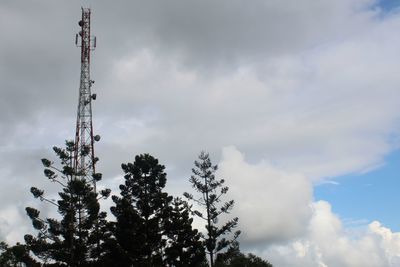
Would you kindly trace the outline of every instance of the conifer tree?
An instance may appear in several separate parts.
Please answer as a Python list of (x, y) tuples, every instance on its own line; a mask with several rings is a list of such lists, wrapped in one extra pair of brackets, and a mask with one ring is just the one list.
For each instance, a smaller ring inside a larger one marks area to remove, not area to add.
[[(48, 159), (41, 159), (45, 168), (44, 173), (49, 180), (56, 183), (62, 187), (59, 193), (59, 200), (52, 200), (45, 196), (44, 191), (34, 187), (30, 188), (33, 196), (56, 207), (61, 219), (47, 218), (41, 218), (39, 210), (29, 207), (25, 209), (32, 222), (33, 227), (39, 232), (36, 237), (28, 234), (24, 237), (27, 247), (36, 257), (40, 259), (44, 266), (69, 266), (73, 267), (84, 266), (98, 266), (101, 252), (100, 245), (102, 242), (103, 235), (99, 226), (104, 224), (106, 213), (100, 211), (99, 199), (108, 197), (110, 190), (106, 189), (99, 192), (100, 194), (95, 193), (90, 182), (75, 173), (72, 167), (72, 158), (74, 147), (74, 142), (66, 142), (66, 148), (62, 149), (57, 147), (53, 148), (60, 161), (59, 167)], [(98, 182), (101, 178), (101, 173), (95, 173), (92, 178)]]
[(7, 243), (3, 242), (0, 242), (0, 266), (5, 267), (20, 267), (18, 266), (40, 267), (40, 263), (38, 262), (29, 255), (29, 252), (26, 246), (26, 245), (18, 243), (13, 246), (10, 247)]
[(206, 263), (205, 258), (205, 252), (200, 239), (201, 237), (197, 229), (192, 229), (192, 224), (193, 220), (190, 216), (191, 208), (188, 203), (180, 198), (175, 198), (171, 206), (166, 220), (164, 224), (167, 241), (165, 252), (166, 258), (165, 262), (170, 266), (178, 267), (193, 266), (202, 266)]
[(224, 253), (218, 254), (215, 263), (215, 267), (244, 267), (248, 266), (255, 267), (274, 267), (271, 263), (251, 253), (246, 255), (241, 252), (240, 251), (238, 242), (229, 247), (229, 249)]
[(220, 214), (229, 213), (234, 205), (234, 200), (221, 203), (223, 195), (225, 195), (228, 191), (228, 187), (224, 185), (224, 179), (218, 179), (214, 176), (219, 166), (212, 164), (208, 153), (200, 152), (199, 159), (194, 162), (195, 166), (192, 170), (193, 174), (189, 180), (196, 192), (198, 192), (200, 196), (196, 197), (188, 193), (184, 193), (185, 197), (203, 209), (203, 212), (196, 210), (193, 211), (194, 214), (206, 222), (206, 234), (204, 237), (204, 245), (210, 257), (210, 266), (214, 267), (215, 255), (219, 252), (228, 247), (237, 243), (237, 239), (240, 234), (240, 230), (233, 233), (233, 237), (229, 239), (227, 236), (237, 227), (238, 222), (238, 218), (236, 217), (224, 223), (219, 223)]
[(120, 186), (121, 196), (112, 196), (115, 206), (111, 207), (111, 211), (116, 218), (116, 222), (112, 224), (112, 231), (114, 235), (114, 239), (109, 247), (115, 266), (141, 266), (145, 267), (164, 266), (197, 266), (198, 261), (204, 262), (204, 251), (198, 241), (200, 237), (197, 231), (192, 229), (187, 209), (183, 203), (178, 200), (174, 201), (172, 197), (163, 191), (166, 184), (165, 166), (159, 164), (158, 160), (148, 154), (143, 154), (135, 157), (134, 163), (122, 164), (122, 168), (125, 174), (125, 183)]

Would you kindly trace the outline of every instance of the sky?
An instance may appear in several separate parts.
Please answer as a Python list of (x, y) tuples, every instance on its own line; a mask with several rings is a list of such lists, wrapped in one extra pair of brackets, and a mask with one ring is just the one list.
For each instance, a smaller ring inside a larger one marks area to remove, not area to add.
[(214, 163), (219, 165), (218, 177), (224, 178), (230, 188), (227, 198), (237, 202), (231, 216), (239, 216), (241, 250), (255, 253), (280, 267), (400, 267), (400, 216), (398, 212), (400, 160), (400, 34), (400, 2), (387, 0), (252, 0), (207, 0), (89, 1), (0, 1), (0, 193), (0, 239), (12, 243), (21, 240), (32, 228), (23, 208), (30, 205), (39, 208), (43, 216), (54, 216), (52, 208), (33, 199), (28, 190), (32, 186), (43, 188), (51, 196), (56, 196), (58, 188), (44, 179), (40, 158), (54, 158), (51, 148), (74, 136), (79, 84), (80, 54), (74, 43), (82, 6), (92, 7), (92, 33), (97, 36), (97, 47), (92, 56), (91, 76), (95, 83), (92, 89), (97, 96), (94, 106), (94, 129), (102, 138), (95, 148), (103, 178), (100, 187), (111, 187), (115, 195), (119, 184), (123, 182), (120, 164), (133, 161), (135, 154), (149, 153), (158, 158), (168, 172), (167, 191), (177, 196), (191, 189), (188, 181), (193, 163), (200, 151), (208, 151)]

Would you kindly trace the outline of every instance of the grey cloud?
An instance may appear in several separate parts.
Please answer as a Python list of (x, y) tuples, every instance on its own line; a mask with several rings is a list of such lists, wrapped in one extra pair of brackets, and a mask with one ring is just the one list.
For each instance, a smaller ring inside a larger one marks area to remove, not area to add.
[[(398, 78), (399, 39), (395, 33), (400, 26), (397, 16), (378, 18), (379, 10), (370, 7), (376, 3), (370, 0), (304, 1), (299, 6), (299, 1), (218, 1), (85, 1), (93, 10), (93, 32), (98, 38), (98, 47), (93, 55), (92, 76), (96, 82), (94, 88), (99, 97), (94, 106), (94, 122), (96, 133), (102, 134), (102, 141), (95, 146), (100, 159), (99, 170), (105, 173), (105, 185), (121, 174), (120, 163), (133, 160), (135, 154), (148, 152), (156, 156), (167, 166), (171, 191), (179, 193), (187, 189), (192, 163), (200, 149), (207, 149), (218, 163), (223, 146), (234, 145), (240, 153), (246, 154), (246, 169), (258, 168), (250, 162), (271, 162), (273, 168), (267, 168), (264, 174), (252, 177), (265, 183), (279, 173), (296, 175), (281, 175), (284, 182), (292, 178), (302, 186), (295, 198), (283, 198), (281, 208), (289, 221), (285, 225), (286, 233), (272, 230), (280, 224), (279, 217), (256, 227), (267, 230), (257, 241), (251, 230), (246, 241), (258, 243), (280, 241), (303, 235), (304, 230), (297, 222), (306, 222), (309, 218), (307, 203), (311, 196), (311, 178), (318, 179), (366, 169), (381, 163), (383, 156), (396, 147), (389, 138), (399, 133)], [(74, 47), (74, 35), (77, 30), (81, 3), (77, 1), (59, 2), (41, 0), (36, 2), (14, 1), (0, 4), (0, 95), (0, 170), (5, 192), (0, 212), (6, 217), (8, 204), (16, 199), (12, 192), (20, 194), (21, 207), (32, 199), (26, 189), (33, 184), (45, 187), (51, 192), (56, 191), (42, 176), (40, 158), (51, 155), (51, 147), (73, 136), (79, 81), (79, 50)], [(232, 193), (240, 186), (240, 177), (232, 177)], [(254, 200), (239, 195), (235, 195), (251, 206)], [(286, 188), (282, 196), (291, 195), (291, 188)], [(259, 188), (249, 187), (245, 190), (259, 192)], [(251, 222), (243, 220), (247, 227), (252, 227)], [(276, 214), (276, 206), (267, 207)], [(294, 212), (297, 199), (301, 205)], [(264, 207), (254, 207), (258, 213)], [(248, 213), (242, 208), (239, 215)]]
[(159, 56), (173, 56), (181, 60), (186, 67), (200, 67), (202, 71), (212, 68), (229, 68), (236, 67), (240, 64), (279, 55), (298, 52), (308, 48), (339, 39), (349, 35), (362, 28), (369, 19), (378, 15), (378, 10), (374, 11), (370, 8), (374, 2), (369, 0), (345, 1), (304, 1), (300, 4), (292, 1), (254, 1), (250, 4), (244, 0), (226, 1), (151, 1), (134, 1), (111, 3), (102, 2), (95, 7), (99, 17), (98, 27), (111, 34), (107, 37), (108, 43), (118, 50), (123, 46), (128, 47), (151, 47), (157, 51)]
[[(341, 11), (350, 9), (354, 4), (347, 1), (324, 2), (317, 4), (307, 3), (296, 5), (288, 1), (278, 4), (274, 2), (257, 1), (250, 5), (242, 1), (183, 1), (125, 1), (114, 3), (107, 1), (88, 1), (84, 3), (93, 8), (93, 34), (98, 36), (98, 49), (93, 56), (93, 78), (98, 81), (99, 91), (106, 90), (115, 91), (118, 84), (111, 85), (107, 88), (102, 87), (111, 77), (110, 66), (126, 55), (145, 48), (153, 49), (156, 57), (170, 59), (178, 62), (178, 68), (192, 67), (200, 70), (199, 73), (212, 69), (238, 67), (240, 63), (264, 60), (269, 57), (300, 51), (315, 43), (343, 34), (339, 22), (347, 24), (346, 31), (355, 31), (375, 12), (347, 13)], [(3, 42), (0, 47), (2, 63), (0, 69), (2, 102), (0, 115), (3, 122), (9, 125), (24, 119), (29, 121), (36, 112), (44, 110), (64, 115), (74, 112), (76, 96), (79, 83), (79, 53), (73, 46), (74, 33), (78, 30), (76, 22), (79, 18), (79, 6), (77, 2), (63, 3), (56, 4), (43, 0), (30, 3), (15, 1), (3, 4), (1, 8), (2, 26), (0, 30)], [(371, 2), (358, 0), (356, 4), (367, 7)]]

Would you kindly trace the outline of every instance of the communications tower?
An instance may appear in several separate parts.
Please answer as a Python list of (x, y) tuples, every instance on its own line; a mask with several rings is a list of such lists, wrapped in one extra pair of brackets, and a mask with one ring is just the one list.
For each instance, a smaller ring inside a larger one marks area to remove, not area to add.
[(82, 17), (78, 24), (81, 28), (75, 39), (76, 46), (81, 48), (81, 70), (80, 79), (79, 98), (77, 114), (75, 141), (73, 160), (73, 167), (75, 172), (76, 178), (83, 178), (89, 181), (93, 182), (94, 191), (96, 191), (96, 182), (100, 177), (95, 171), (95, 164), (98, 160), (94, 153), (94, 142), (100, 140), (100, 135), (93, 135), (92, 112), (92, 101), (96, 99), (96, 94), (91, 94), (91, 88), (94, 83), (94, 81), (90, 79), (90, 57), (91, 51), (95, 49), (96, 45), (96, 38), (90, 35), (90, 22), (91, 10), (88, 8), (82, 8)]

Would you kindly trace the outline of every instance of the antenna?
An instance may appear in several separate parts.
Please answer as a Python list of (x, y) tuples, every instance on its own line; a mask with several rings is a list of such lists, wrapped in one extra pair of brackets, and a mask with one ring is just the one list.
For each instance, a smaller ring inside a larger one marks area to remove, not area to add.
[(76, 178), (80, 177), (92, 182), (95, 193), (96, 191), (96, 181), (99, 180), (101, 174), (97, 174), (95, 171), (95, 164), (98, 160), (94, 153), (94, 142), (100, 140), (100, 136), (93, 134), (92, 113), (92, 101), (96, 99), (96, 94), (91, 94), (91, 88), (94, 83), (94, 81), (90, 79), (90, 54), (92, 50), (94, 50), (96, 44), (95, 37), (90, 36), (90, 20), (91, 12), (90, 8), (82, 8), (82, 17), (78, 24), (81, 29), (75, 38), (75, 45), (81, 48), (81, 68), (79, 94), (76, 127), (73, 167), (75, 171)]

